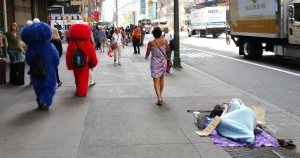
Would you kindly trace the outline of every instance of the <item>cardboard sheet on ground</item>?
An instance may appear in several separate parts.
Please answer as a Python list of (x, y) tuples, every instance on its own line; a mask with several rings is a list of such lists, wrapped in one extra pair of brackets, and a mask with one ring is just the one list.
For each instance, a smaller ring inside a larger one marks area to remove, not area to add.
[(196, 134), (200, 135), (198, 136), (204, 136), (202, 137), (207, 136), (217, 127), (217, 126), (220, 122), (222, 120), (221, 117), (215, 116), (211, 123), (202, 131), (196, 131)]

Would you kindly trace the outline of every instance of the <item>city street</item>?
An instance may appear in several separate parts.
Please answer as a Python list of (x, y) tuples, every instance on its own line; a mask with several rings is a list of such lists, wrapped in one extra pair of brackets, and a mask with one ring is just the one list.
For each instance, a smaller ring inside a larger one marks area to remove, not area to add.
[[(165, 85), (163, 95), (163, 105), (160, 107), (155, 104), (157, 100), (153, 87), (153, 83), (150, 73), (150, 62), (145, 59), (146, 46), (148, 41), (153, 39), (152, 35), (148, 34), (145, 40), (145, 46), (141, 46), (141, 55), (133, 55), (132, 42), (122, 51), (122, 65), (113, 64), (113, 58), (108, 57), (106, 53), (97, 53), (99, 64), (94, 70), (96, 85), (89, 88), (87, 97), (76, 97), (75, 92), (74, 76), (72, 72), (67, 70), (65, 60), (65, 52), (68, 44), (63, 44), (64, 51), (59, 68), (60, 79), (63, 83), (61, 87), (57, 88), (53, 103), (48, 112), (36, 110), (35, 94), (32, 87), (29, 83), (29, 76), (25, 74), (25, 85), (18, 86), (9, 84), (1, 85), (0, 94), (0, 157), (7, 158), (21, 157), (26, 158), (40, 157), (47, 158), (85, 158), (89, 157), (102, 158), (130, 157), (177, 158), (187, 157), (192, 158), (201, 158), (232, 157), (222, 147), (215, 145), (210, 137), (200, 137), (194, 132), (199, 130), (194, 123), (194, 119), (186, 110), (195, 109), (210, 110), (217, 104), (229, 101), (233, 98), (240, 98), (248, 107), (260, 101), (266, 109), (266, 119), (267, 125), (275, 127), (272, 131), (267, 128), (265, 130), (271, 132), (274, 137), (280, 139), (292, 139), (296, 145), (300, 145), (300, 125), (295, 115), (288, 114), (277, 108), (278, 104), (271, 104), (261, 96), (256, 96), (232, 82), (230, 70), (236, 71), (242, 67), (247, 68), (247, 72), (258, 67), (226, 58), (225, 55), (243, 61), (245, 60), (233, 53), (237, 49), (233, 46), (226, 50), (225, 39), (200, 39), (196, 37), (188, 38), (184, 35), (181, 36), (181, 53), (183, 69), (171, 69), (171, 73), (165, 75)], [(210, 48), (205, 48), (205, 52), (199, 52), (205, 47), (197, 46), (196, 43), (206, 43), (210, 43)], [(29, 71), (27, 64), (25, 72)], [(219, 76), (214, 74), (222, 72)], [(247, 76), (243, 75), (242, 71), (239, 76)], [(211, 47), (218, 44), (216, 48)], [(197, 50), (187, 50), (192, 48)], [(281, 76), (289, 76), (285, 74)], [(299, 148), (295, 149), (299, 152)]]
[(300, 92), (300, 60), (278, 57), (271, 52), (264, 52), (263, 58), (259, 61), (252, 61), (246, 60), (241, 56), (238, 55), (238, 48), (231, 40), (230, 46), (226, 44), (224, 34), (218, 38), (212, 38), (212, 36), (207, 36), (207, 38), (201, 38), (197, 36), (188, 37), (186, 32), (181, 32), (180, 41), (180, 47), (181, 61), (222, 81), (240, 89), (251, 95), (256, 96), (282, 109), (282, 111), (287, 111), (300, 117), (300, 98), (299, 100)]
[[(213, 0), (77, 0), (0, 0), (0, 158), (248, 158), (252, 157), (285, 158), (300, 158), (300, 0), (273, 1)], [(172, 52), (173, 68), (169, 67), (169, 62), (162, 50), (149, 45), (150, 57), (146, 58), (148, 43), (156, 38), (158, 48), (164, 48), (160, 30), (165, 37), (177, 50)], [(239, 43), (240, 49), (232, 40), (227, 45), (224, 31)], [(143, 41), (137, 52), (134, 47), (139, 41)], [(99, 43), (105, 43), (105, 48), (97, 49)], [(274, 50), (275, 54), (271, 52), (262, 53), (263, 49)], [(174, 46), (171, 40), (176, 35)], [(239, 55), (240, 50), (245, 56)], [(18, 55), (21, 50), (23, 55)]]

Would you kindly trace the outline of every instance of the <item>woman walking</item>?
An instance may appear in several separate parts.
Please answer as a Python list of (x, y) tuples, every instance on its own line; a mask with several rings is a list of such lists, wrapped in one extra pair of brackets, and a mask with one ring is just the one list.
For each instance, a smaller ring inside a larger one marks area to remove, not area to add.
[[(52, 40), (51, 38), (50, 43), (54, 44), (54, 45), (56, 48), (59, 54), (60, 59), (62, 55), (62, 50), (63, 50), (61, 41), (59, 36), (58, 29), (54, 28), (52, 30)], [(60, 87), (62, 85), (62, 81), (61, 83), (58, 72), (58, 67), (55, 67), (56, 74), (57, 80), (57, 85), (58, 83), (57, 87)]]
[(151, 72), (151, 77), (153, 78), (155, 93), (156, 91), (157, 98), (158, 100), (156, 104), (161, 107), (162, 101), (162, 94), (164, 86), (164, 75), (166, 74), (167, 66), (166, 50), (170, 49), (169, 48), (167, 40), (163, 38), (160, 38), (162, 33), (161, 29), (159, 27), (155, 27), (152, 32), (153, 35), (155, 39), (153, 41), (149, 41), (145, 58), (147, 61), (150, 54), (150, 50), (151, 52), (151, 62), (150, 66)]
[(111, 45), (114, 45), (112, 44), (117, 43), (117, 48), (116, 48), (112, 51), (114, 51), (114, 63), (116, 63), (117, 55), (118, 53), (118, 65), (121, 65), (121, 60), (122, 48), (121, 48), (122, 46), (124, 50), (124, 46), (123, 42), (124, 44), (123, 40), (121, 32), (120, 34), (120, 29), (116, 27), (115, 29), (115, 33), (112, 36)]
[(105, 44), (107, 37), (106, 39), (106, 35), (105, 31), (104, 31), (102, 26), (100, 26), (100, 28), (99, 32), (98, 37), (100, 44), (100, 53), (101, 51), (101, 46), (102, 48), (102, 52), (104, 52)]

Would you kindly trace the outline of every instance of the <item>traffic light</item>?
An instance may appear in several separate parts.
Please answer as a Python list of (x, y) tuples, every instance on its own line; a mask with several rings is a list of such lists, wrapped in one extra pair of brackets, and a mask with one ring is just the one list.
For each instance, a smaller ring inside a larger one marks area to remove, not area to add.
[(71, 20), (68, 16), (67, 18), (67, 22), (71, 22)]
[(87, 22), (91, 22), (91, 18), (89, 17), (87, 17)]
[(154, 3), (153, 2), (152, 0), (148, 0), (148, 6), (150, 6)]
[(81, 13), (81, 7), (79, 7), (78, 10), (79, 13)]

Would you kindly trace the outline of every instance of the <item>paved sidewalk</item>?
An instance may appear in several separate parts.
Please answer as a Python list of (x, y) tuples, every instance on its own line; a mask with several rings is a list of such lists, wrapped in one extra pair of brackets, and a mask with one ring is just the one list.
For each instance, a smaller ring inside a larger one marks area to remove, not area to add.
[[(63, 85), (57, 89), (53, 104), (48, 112), (43, 112), (36, 110), (35, 95), (32, 87), (29, 83), (29, 76), (25, 75), (26, 83), (22, 86), (16, 86), (8, 84), (0, 85), (0, 158), (80, 158), (97, 157), (110, 158), (122, 157), (135, 158), (145, 157), (162, 158), (211, 158), (222, 157), (232, 157), (220, 147), (214, 145), (209, 137), (199, 137), (194, 132), (198, 130), (193, 121), (192, 116), (185, 111), (189, 109), (212, 109), (215, 104), (226, 102), (234, 98), (240, 98), (249, 106), (258, 100), (266, 106), (266, 122), (276, 125), (278, 129), (273, 135), (278, 138), (291, 139), (299, 146), (300, 142), (300, 124), (298, 118), (288, 115), (261, 99), (251, 95), (182, 63), (183, 69), (172, 69), (170, 74), (165, 75), (165, 87), (163, 93), (163, 103), (161, 107), (154, 105), (157, 101), (150, 72), (150, 63), (144, 59), (146, 46), (141, 47), (141, 55), (133, 55), (133, 48), (131, 44), (123, 50), (121, 66), (113, 64), (113, 59), (107, 56), (107, 49), (104, 54), (97, 51), (99, 65), (94, 69), (96, 85), (89, 88), (87, 97), (75, 97), (75, 87), (73, 73), (66, 69), (65, 56), (62, 57), (59, 72)], [(64, 44), (64, 51), (68, 46)]]

